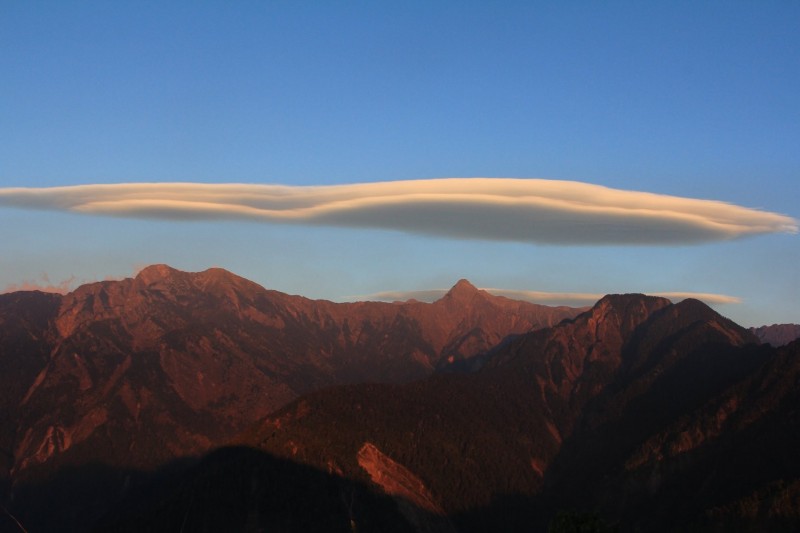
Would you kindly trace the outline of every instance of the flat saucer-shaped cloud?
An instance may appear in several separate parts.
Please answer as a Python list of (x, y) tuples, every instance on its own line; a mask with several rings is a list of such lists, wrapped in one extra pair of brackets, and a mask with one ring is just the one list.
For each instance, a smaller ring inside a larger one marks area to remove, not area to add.
[(305, 187), (253, 184), (149, 183), (87, 185), (47, 188), (0, 188), (0, 205), (72, 211), (86, 214), (186, 220), (197, 219), (248, 219), (268, 222), (385, 229), (443, 237), (557, 244), (679, 244), (727, 240), (749, 235), (798, 231), (797, 221), (787, 216), (717, 201), (694, 199), (615, 189), (578, 182), (535, 179), (453, 178)]

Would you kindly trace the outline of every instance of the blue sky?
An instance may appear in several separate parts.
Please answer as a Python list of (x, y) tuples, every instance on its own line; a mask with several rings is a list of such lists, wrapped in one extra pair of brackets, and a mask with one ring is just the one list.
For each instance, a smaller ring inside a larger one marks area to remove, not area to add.
[[(3, 2), (0, 15), (0, 188), (65, 186), (133, 182), (165, 182), (330, 185), (458, 177), (537, 178), (583, 182), (617, 189), (720, 201), (800, 218), (800, 6), (795, 2), (542, 2), (498, 3), (220, 2)], [(0, 290), (28, 284), (53, 285), (130, 276), (143, 265), (161, 261), (189, 271), (221, 266), (277, 290), (336, 300), (379, 292), (446, 288), (462, 277), (481, 287), (558, 292), (701, 292), (737, 296), (742, 303), (719, 305), (717, 310), (745, 325), (800, 321), (800, 244), (796, 235), (773, 233), (705, 244), (563, 244), (456, 238), (375, 228), (290, 224), (241, 220), (170, 220), (9, 207), (0, 207)]]

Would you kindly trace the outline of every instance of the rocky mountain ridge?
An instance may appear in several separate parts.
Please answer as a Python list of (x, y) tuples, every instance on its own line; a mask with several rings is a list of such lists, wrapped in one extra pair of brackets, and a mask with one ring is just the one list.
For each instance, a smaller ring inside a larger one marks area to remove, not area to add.
[[(399, 387), (356, 385), (309, 394), (265, 420), (239, 440), (270, 455), (321, 468), (330, 465), (347, 478), (370, 486), (370, 474), (358, 461), (359, 451), (368, 444), (424, 482), (419, 496), (432, 499), (459, 531), (544, 531), (555, 509), (596, 511), (623, 531), (672, 531), (725, 529), (740, 520), (745, 532), (796, 526), (800, 517), (800, 493), (800, 462), (787, 452), (800, 443), (796, 393), (792, 386), (800, 369), (797, 343), (779, 352), (760, 344), (756, 336), (693, 299), (674, 304), (662, 299), (633, 294), (603, 297), (590, 311), (557, 326), (522, 335), (496, 352), (486, 366), (475, 374), (439, 376)], [(770, 455), (781, 458), (767, 470), (749, 467)], [(755, 427), (769, 427), (772, 439), (765, 443), (752, 433)], [(744, 505), (773, 508), (769, 514), (750, 513)], [(783, 491), (780, 501), (772, 499), (775, 490)]]
[[(793, 530), (800, 522), (800, 464), (794, 451), (800, 444), (800, 341), (776, 349), (695, 299), (676, 303), (642, 295), (608, 295), (587, 311), (545, 308), (489, 295), (461, 279), (439, 302), (333, 304), (270, 291), (218, 268), (190, 274), (156, 264), (129, 281), (93, 283), (65, 296), (26, 293), (0, 294), (0, 434), (3, 505), (31, 531), (68, 530), (128, 531), (224, 528), (246, 531), (279, 527), (291, 531), (545, 531), (559, 508), (569, 520), (592, 520), (622, 531)], [(469, 362), (470, 372), (436, 372), (460, 362)], [(225, 444), (234, 446), (194, 459)]]
[(375, 302), (337, 303), (313, 300), (269, 290), (219, 268), (188, 274), (160, 264), (143, 269), (135, 278), (87, 284), (64, 296), (34, 292), (0, 295), (0, 364), (4, 370), (3, 413), (3, 476), (17, 481), (37, 477), (58, 468), (81, 463), (89, 457), (104, 464), (151, 469), (177, 457), (203, 453), (305, 392), (336, 384), (363, 382), (405, 382), (430, 375), (438, 365), (479, 355), (506, 337), (553, 324), (578, 313), (579, 309), (547, 307), (491, 296), (463, 280), (440, 300), (431, 304), (418, 302), (394, 304)]
[(762, 342), (770, 344), (775, 347), (780, 347), (788, 344), (800, 337), (800, 325), (796, 324), (774, 324), (751, 328), (750, 329)]

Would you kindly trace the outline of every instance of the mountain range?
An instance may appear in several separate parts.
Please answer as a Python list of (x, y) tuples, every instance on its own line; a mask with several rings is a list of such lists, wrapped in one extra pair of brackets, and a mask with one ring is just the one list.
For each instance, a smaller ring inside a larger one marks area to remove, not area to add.
[(25, 291), (0, 296), (0, 450), (5, 528), (15, 530), (17, 520), (27, 531), (260, 531), (541, 531), (574, 525), (612, 531), (795, 530), (800, 523), (800, 484), (799, 341), (776, 348), (694, 299), (676, 303), (642, 295), (609, 295), (589, 309), (543, 306), (492, 296), (462, 279), (439, 301), (333, 303), (273, 292), (219, 268), (192, 274), (155, 264), (131, 279), (88, 284), (65, 296)]
[(800, 325), (796, 324), (774, 324), (751, 328), (750, 329), (762, 342), (770, 344), (773, 346), (778, 347), (786, 345), (800, 337)]

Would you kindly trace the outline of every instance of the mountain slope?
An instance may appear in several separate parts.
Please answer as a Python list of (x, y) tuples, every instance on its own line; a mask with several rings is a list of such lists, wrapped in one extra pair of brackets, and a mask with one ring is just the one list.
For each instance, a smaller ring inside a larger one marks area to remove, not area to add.
[[(687, 433), (680, 425), (695, 419), (705, 420), (713, 406), (728, 405), (724, 399), (738, 391), (740, 404), (750, 406), (754, 420), (780, 420), (780, 405), (798, 406), (791, 387), (783, 386), (766, 404), (752, 391), (756, 379), (777, 379), (776, 360), (797, 370), (799, 360), (759, 346), (753, 334), (722, 317), (700, 302), (689, 300), (673, 305), (666, 300), (638, 295), (609, 296), (571, 322), (521, 336), (496, 353), (485, 368), (476, 374), (437, 376), (413, 384), (340, 387), (307, 395), (242, 435), (239, 441), (276, 455), (321, 468), (328, 464), (353, 480), (377, 486), (359, 458), (367, 445), (414, 474), (422, 483), (420, 497), (427, 493), (461, 531), (522, 530), (544, 525), (555, 509), (597, 509), (627, 530), (679, 529), (736, 506), (732, 500), (699, 499), (695, 507), (668, 483), (647, 490), (654, 471), (667, 478), (663, 470), (684, 466), (671, 478), (678, 487), (709, 474), (708, 461), (683, 466), (685, 454), (707, 442), (726, 442), (741, 461), (747, 445), (765, 453), (800, 445), (798, 435), (785, 425), (775, 428), (776, 444), (748, 442), (738, 449), (743, 426), (709, 426)], [(748, 496), (780, 479), (748, 480), (740, 493)], [(665, 458), (652, 450), (665, 445), (677, 458)], [(790, 482), (798, 476), (791, 467), (786, 473)], [(791, 381), (794, 374), (784, 367), (784, 380)], [(786, 513), (796, 512), (799, 507), (788, 505)]]
[(19, 407), (29, 387), (47, 364), (52, 345), (55, 341), (55, 334), (52, 322), (61, 303), (61, 296), (36, 292), (23, 292), (0, 295), (0, 369), (0, 479), (7, 477), (14, 464), (15, 435), (22, 413)]
[[(623, 531), (743, 530), (794, 530), (800, 523), (800, 466), (795, 451), (800, 445), (800, 341), (776, 350), (695, 299), (677, 303), (641, 295), (609, 295), (585, 312), (557, 309), (536, 318), (541, 309), (484, 293), (462, 280), (439, 302), (333, 304), (270, 291), (219, 269), (193, 274), (154, 265), (128, 281), (95, 283), (64, 296), (18, 293), (0, 297), (0, 365), (10, 373), (3, 380), (6, 507), (34, 530), (84, 530), (97, 523), (104, 530), (170, 530), (214, 524), (240, 530), (279, 527), (292, 531), (332, 528), (366, 531), (543, 531), (557, 510), (591, 511), (591, 521), (600, 516)], [(240, 446), (196, 460), (190, 458), (227, 443)], [(461, 363), (478, 370), (462, 373), (436, 373)]]
[(506, 337), (550, 325), (579, 312), (575, 309), (546, 307), (492, 296), (461, 280), (445, 297), (431, 304), (363, 302), (340, 304), (273, 292), (219, 268), (191, 274), (161, 264), (143, 269), (134, 279), (87, 284), (64, 296), (16, 292), (0, 297), (0, 364), (3, 370), (2, 421), (3, 478), (14, 486), (42, 482), (60, 470), (93, 462), (120, 468), (153, 469), (178, 457), (198, 455), (228, 441), (232, 436), (303, 393), (336, 384), (363, 382), (404, 382), (431, 375), (438, 366), (479, 356)]

